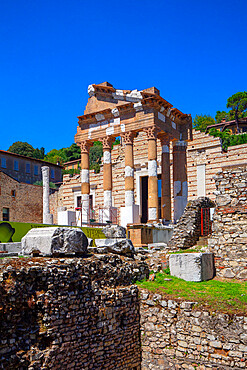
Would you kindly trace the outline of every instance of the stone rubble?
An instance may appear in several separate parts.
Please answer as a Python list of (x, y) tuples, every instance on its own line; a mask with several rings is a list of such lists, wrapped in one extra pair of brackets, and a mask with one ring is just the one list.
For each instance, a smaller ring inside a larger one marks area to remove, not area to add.
[(177, 224), (175, 225), (172, 237), (168, 243), (168, 247), (172, 250), (186, 249), (194, 246), (199, 239), (201, 231), (201, 208), (212, 208), (216, 206), (209, 198), (205, 197), (200, 197), (195, 200), (189, 201), (185, 209), (183, 214), (180, 218)]

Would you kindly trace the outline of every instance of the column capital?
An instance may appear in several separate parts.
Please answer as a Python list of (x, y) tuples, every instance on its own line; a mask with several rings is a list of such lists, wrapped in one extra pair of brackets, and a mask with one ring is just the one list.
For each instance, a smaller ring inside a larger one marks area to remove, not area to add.
[(91, 141), (87, 140), (83, 140), (82, 142), (76, 144), (81, 148), (81, 153), (88, 153), (90, 148), (93, 144)]
[(133, 131), (128, 131), (130, 132), (126, 132), (121, 135), (122, 139), (123, 138), (125, 146), (126, 145), (131, 144), (132, 146), (134, 138), (137, 136), (137, 132)]
[(101, 140), (103, 145), (103, 150), (111, 151), (112, 145), (113, 142), (115, 138), (109, 137), (111, 136), (107, 136), (105, 137)]
[(160, 141), (162, 146), (165, 145), (167, 145), (169, 148), (170, 143), (170, 139), (171, 139), (169, 134), (167, 133), (160, 133), (158, 134), (158, 138)]
[(148, 140), (158, 139), (157, 138), (158, 132), (159, 132), (158, 128), (156, 126), (153, 126), (149, 127), (145, 129), (144, 128), (144, 132), (148, 133), (147, 134)]

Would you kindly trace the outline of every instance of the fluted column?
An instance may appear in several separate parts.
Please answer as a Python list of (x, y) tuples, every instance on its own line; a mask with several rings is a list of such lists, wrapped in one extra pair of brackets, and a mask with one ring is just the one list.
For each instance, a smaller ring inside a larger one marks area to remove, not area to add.
[(151, 127), (146, 130), (148, 138), (148, 220), (153, 221), (158, 219), (158, 188), (157, 165), (157, 132), (155, 127)]
[(128, 132), (122, 135), (123, 140), (124, 138), (125, 150), (125, 206), (130, 206), (134, 205), (135, 201), (134, 200), (134, 163), (133, 146), (133, 142), (134, 138), (137, 134), (133, 132)]
[(169, 154), (170, 140), (169, 135), (165, 134), (159, 136), (159, 138), (161, 142), (162, 151), (161, 162), (161, 181), (162, 185), (161, 190), (161, 216), (164, 222), (165, 221), (170, 221), (171, 219), (171, 194), (170, 171), (170, 152)]
[(81, 194), (82, 210), (81, 214), (82, 220), (82, 222), (88, 222), (89, 216), (90, 207), (89, 200), (90, 189), (89, 174), (89, 151), (91, 144), (89, 141), (85, 140), (80, 144), (81, 150)]
[(174, 204), (174, 222), (176, 222), (181, 216), (187, 203), (188, 188), (187, 181), (187, 167), (186, 154), (187, 142), (183, 141), (174, 141), (173, 144), (173, 182)]
[(103, 139), (103, 180), (104, 200), (104, 208), (111, 208), (112, 206), (112, 170), (111, 153), (112, 139), (109, 137), (107, 137)]

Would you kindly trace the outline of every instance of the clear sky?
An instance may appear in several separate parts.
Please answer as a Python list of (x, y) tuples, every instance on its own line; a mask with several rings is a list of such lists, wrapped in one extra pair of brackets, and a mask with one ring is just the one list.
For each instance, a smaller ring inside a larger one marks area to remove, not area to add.
[(119, 89), (142, 89), (155, 86), (160, 90), (162, 96), (176, 107), (186, 113), (215, 115), (216, 110), (224, 110), (228, 97), (237, 92), (247, 90), (247, 0), (189, 0), (124, 0), (120, 1), (96, 0), (1, 0), (0, 5), (0, 120), (1, 124), (0, 149), (6, 150), (15, 141), (27, 141), (35, 147), (44, 146), (46, 151), (71, 145), (74, 140), (78, 115), (82, 115), (87, 101), (87, 86), (92, 83), (109, 82)]

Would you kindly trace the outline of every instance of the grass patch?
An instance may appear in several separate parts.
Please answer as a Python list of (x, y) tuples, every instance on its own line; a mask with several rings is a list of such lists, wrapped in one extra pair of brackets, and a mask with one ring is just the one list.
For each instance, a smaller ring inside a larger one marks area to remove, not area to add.
[(178, 251), (172, 252), (168, 252), (168, 254), (176, 254), (191, 253), (200, 253), (202, 248), (206, 246), (197, 246), (197, 247), (186, 249), (181, 249)]
[[(170, 299), (177, 299), (198, 302), (198, 306), (202, 306), (210, 310), (212, 310), (230, 313), (247, 313), (247, 282), (227, 281), (221, 281), (216, 279), (203, 282), (188, 282), (172, 276), (167, 273), (161, 272), (163, 273), (157, 273), (154, 281), (141, 281), (136, 283), (140, 288), (144, 288), (163, 295)], [(167, 281), (168, 277), (172, 279), (172, 281)]]

